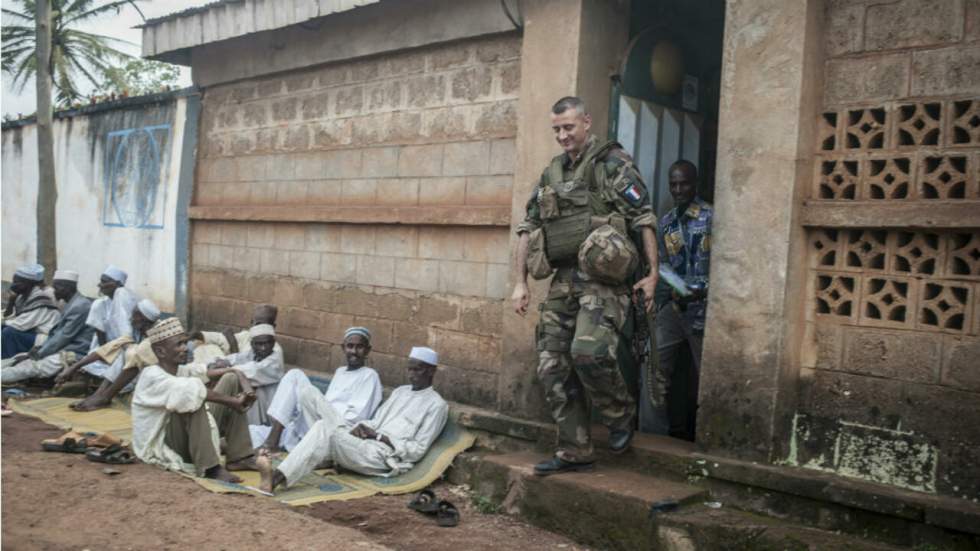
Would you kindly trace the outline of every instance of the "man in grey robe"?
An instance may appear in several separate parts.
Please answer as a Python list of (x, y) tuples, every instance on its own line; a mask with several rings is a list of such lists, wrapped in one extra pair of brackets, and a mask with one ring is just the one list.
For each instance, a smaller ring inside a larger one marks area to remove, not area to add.
[(66, 302), (59, 321), (54, 327), (46, 340), (39, 346), (35, 346), (28, 352), (20, 354), (9, 360), (3, 360), (2, 383), (8, 384), (32, 378), (52, 378), (65, 367), (73, 363), (88, 351), (95, 330), (86, 324), (93, 300), (77, 291), (78, 272), (67, 270), (57, 270), (52, 281), (55, 299)]

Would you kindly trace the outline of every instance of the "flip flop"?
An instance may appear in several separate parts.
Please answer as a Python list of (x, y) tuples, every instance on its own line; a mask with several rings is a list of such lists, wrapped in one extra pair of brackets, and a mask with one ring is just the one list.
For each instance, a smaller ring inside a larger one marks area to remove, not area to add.
[(88, 448), (88, 438), (96, 436), (95, 433), (79, 433), (74, 431), (70, 431), (57, 438), (41, 440), (42, 450), (51, 452), (74, 453), (85, 453)]
[(426, 489), (417, 493), (407, 505), (407, 507), (418, 512), (426, 514), (436, 514), (439, 510), (440, 503), (436, 498), (435, 494), (430, 490)]
[(456, 527), (459, 523), (459, 514), (458, 510), (451, 502), (443, 500), (438, 503), (437, 520), (437, 524), (442, 527)]
[(122, 446), (122, 439), (108, 433), (103, 433), (99, 434), (95, 433), (86, 433), (86, 439), (89, 447), (102, 448), (108, 448), (112, 446)]
[(94, 462), (110, 464), (130, 464), (135, 462), (135, 458), (131, 453), (120, 446), (111, 446), (103, 450), (91, 449), (85, 454), (87, 459)]

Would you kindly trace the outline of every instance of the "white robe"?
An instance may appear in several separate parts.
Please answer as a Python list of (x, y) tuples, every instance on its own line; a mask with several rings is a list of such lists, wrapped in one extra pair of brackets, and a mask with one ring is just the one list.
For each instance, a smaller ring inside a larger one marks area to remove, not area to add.
[[(302, 371), (295, 369), (287, 372), (279, 384), (277, 392), (267, 410), (269, 416), (285, 426), (278, 445), (291, 451), (308, 432), (314, 423), (325, 416), (324, 408), (331, 408), (341, 423), (351, 427), (361, 421), (371, 418), (383, 398), (383, 392), (378, 373), (367, 366), (351, 371), (346, 366), (336, 369), (326, 393), (322, 393), (313, 385)], [(254, 447), (260, 446), (268, 436), (271, 427), (250, 425), (250, 433)]]
[(378, 410), (372, 420), (362, 423), (390, 440), (394, 449), (378, 441), (361, 439), (342, 431), (334, 432), (330, 450), (336, 465), (364, 474), (390, 477), (406, 472), (424, 457), (429, 448), (442, 432), (448, 418), (448, 404), (431, 386), (414, 392), (409, 384), (395, 389)]
[(224, 359), (230, 363), (233, 369), (244, 374), (256, 391), (257, 399), (247, 412), (248, 424), (263, 425), (269, 425), (269, 420), (266, 413), (284, 373), (284, 364), (281, 349), (277, 343), (270, 355), (259, 361), (254, 360), (254, 353), (251, 348), (241, 349), (238, 353), (226, 355)]
[[(184, 462), (181, 455), (166, 445), (165, 440), (170, 413), (191, 413), (205, 406), (207, 373), (206, 366), (199, 364), (180, 365), (176, 376), (170, 374), (157, 365), (148, 366), (142, 370), (133, 396), (131, 412), (133, 425), (132, 446), (135, 455), (144, 463), (155, 464), (169, 470), (182, 471), (192, 475), (196, 475), (195, 465)], [(208, 415), (215, 450), (219, 450), (219, 433), (215, 420)]]
[(204, 343), (197, 345), (193, 350), (193, 362), (207, 365), (216, 360), (222, 358), (228, 361), (238, 370), (244, 373), (256, 391), (257, 400), (247, 413), (249, 424), (259, 426), (271, 423), (266, 413), (285, 370), (285, 363), (282, 349), (278, 342), (274, 346), (273, 353), (261, 362), (254, 362), (251, 352), (251, 340), (248, 329), (234, 334), (239, 352), (234, 354), (230, 354), (230, 345), (224, 334), (219, 332), (201, 332), (204, 338)]
[[(131, 323), (132, 312), (141, 298), (124, 287), (119, 287), (115, 292), (113, 297), (100, 297), (92, 303), (86, 323), (97, 330), (104, 333), (108, 342), (123, 337), (134, 337), (134, 333)], [(84, 370), (92, 375), (105, 378), (107, 372), (114, 379), (121, 372), (123, 365), (114, 366), (100, 360), (86, 366)], [(93, 336), (93, 342), (90, 351), (96, 350), (99, 346), (97, 336)]]

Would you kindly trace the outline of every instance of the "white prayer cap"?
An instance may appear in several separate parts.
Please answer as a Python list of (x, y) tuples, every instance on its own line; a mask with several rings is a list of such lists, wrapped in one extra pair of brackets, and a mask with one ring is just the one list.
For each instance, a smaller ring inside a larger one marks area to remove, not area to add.
[(29, 264), (18, 267), (13, 275), (33, 281), (43, 281), (45, 272), (45, 268), (39, 264)]
[(438, 356), (436, 352), (430, 348), (426, 347), (413, 347), (409, 356), (409, 357), (433, 366), (438, 366)]
[(125, 271), (113, 265), (109, 265), (102, 274), (107, 276), (123, 285), (125, 285), (128, 275)]
[(273, 326), (269, 324), (259, 324), (252, 326), (249, 330), (249, 336), (251, 340), (257, 337), (267, 335), (271, 336), (275, 336), (275, 330)]
[(137, 308), (147, 320), (154, 322), (158, 320), (161, 313), (158, 307), (150, 299), (143, 299), (137, 303)]
[(78, 282), (79, 278), (79, 273), (75, 271), (71, 270), (56, 270), (53, 277), (53, 280), (60, 280), (67, 281)]
[(172, 317), (158, 322), (147, 331), (146, 337), (153, 345), (167, 339), (185, 333), (184, 329), (178, 317)]
[(344, 335), (344, 342), (351, 336), (358, 335), (364, 337), (370, 344), (371, 337), (371, 333), (367, 328), (359, 326), (355, 326), (347, 329)]

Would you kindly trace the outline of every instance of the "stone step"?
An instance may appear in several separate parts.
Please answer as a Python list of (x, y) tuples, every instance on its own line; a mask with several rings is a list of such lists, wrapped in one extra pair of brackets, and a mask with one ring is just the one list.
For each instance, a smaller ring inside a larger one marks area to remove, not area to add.
[(820, 541), (821, 545), (815, 549), (854, 549), (885, 550), (894, 548), (849, 536), (845, 536), (728, 508), (714, 509), (703, 504), (711, 499), (706, 489), (685, 483), (600, 463), (594, 472), (570, 473), (541, 477), (533, 475), (533, 465), (548, 456), (540, 454), (520, 452), (497, 455), (465, 454), (458, 459), (450, 475), (455, 483), (468, 483), (475, 493), (500, 505), (503, 511), (521, 516), (537, 526), (564, 534), (586, 545), (609, 550), (680, 550), (738, 548), (755, 549), (813, 549), (800, 542)]

